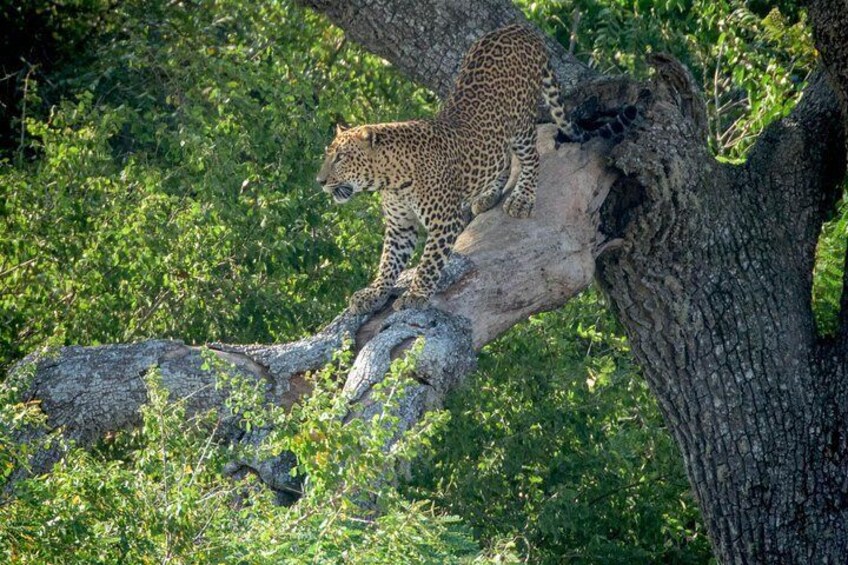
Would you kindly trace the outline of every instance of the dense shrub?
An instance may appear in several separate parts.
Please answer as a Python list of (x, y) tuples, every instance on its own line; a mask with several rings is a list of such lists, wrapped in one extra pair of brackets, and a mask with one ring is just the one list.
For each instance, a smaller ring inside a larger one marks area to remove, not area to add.
[[(147, 376), (149, 403), (143, 410), (143, 425), (133, 433), (120, 433), (91, 453), (75, 448), (46, 478), (21, 482), (12, 500), (0, 500), (0, 554), (13, 563), (183, 563), (187, 564), (254, 563), (463, 563), (513, 560), (514, 554), (508, 551), (481, 555), (467, 527), (427, 503), (403, 499), (391, 485), (391, 470), (426, 448), (434, 431), (446, 421), (446, 413), (433, 413), (416, 427), (388, 455), (382, 448), (394, 432), (394, 419), (389, 410), (400, 402), (411, 379), (406, 373), (414, 358), (398, 360), (374, 399), (382, 399), (387, 410), (373, 417), (381, 422), (370, 426), (360, 421), (347, 426), (340, 423), (348, 402), (335, 391), (337, 364), (314, 377), (315, 394), (288, 414), (278, 408), (261, 406), (262, 391), (226, 378), (221, 366), (220, 383), (235, 389), (231, 406), (242, 414), (245, 430), (273, 424), (277, 432), (254, 451), (236, 454), (214, 441), (216, 414), (206, 413), (187, 418), (183, 402), (170, 402), (155, 372)], [(270, 493), (251, 478), (235, 481), (222, 475), (223, 465), (234, 457), (274, 453), (287, 449), (298, 457), (300, 473), (308, 473), (304, 496), (291, 508), (276, 505)], [(0, 426), (0, 446), (7, 445), (8, 426)], [(7, 407), (15, 400), (8, 388), (1, 399)], [(0, 413), (4, 424), (12, 423), (7, 410)], [(362, 499), (373, 501), (365, 510)]]
[[(28, 118), (27, 144), (41, 156), (34, 164), (0, 162), (0, 278), (0, 367), (43, 342), (93, 344), (165, 335), (199, 343), (205, 340), (260, 341), (286, 340), (312, 329), (339, 309), (349, 290), (368, 281), (371, 259), (381, 236), (374, 200), (363, 199), (349, 208), (333, 207), (314, 185), (314, 171), (333, 124), (341, 118), (353, 122), (393, 119), (426, 109), (429, 96), (398, 77), (375, 58), (358, 51), (314, 15), (283, 2), (259, 5), (220, 0), (198, 6), (187, 2), (120, 2), (86, 65), (68, 67), (54, 78), (75, 93), (42, 116)], [(33, 107), (38, 107), (38, 89), (34, 86), (27, 92)]]
[[(434, 98), (355, 46), (326, 21), (286, 0), (257, 3), (231, 0), (33, 2), (12, 15), (41, 13), (42, 33), (67, 48), (27, 80), (25, 123), (21, 87), (15, 86), (14, 140), (0, 152), (0, 370), (35, 348), (48, 344), (92, 344), (162, 337), (204, 341), (284, 341), (310, 332), (339, 311), (349, 293), (367, 281), (377, 260), (381, 224), (374, 198), (360, 198), (347, 207), (334, 207), (311, 181), (334, 124), (401, 119), (434, 111)], [(333, 369), (314, 377), (318, 392), (290, 415), (258, 407), (244, 425), (274, 422), (280, 430), (264, 448), (294, 450), (309, 481), (297, 506), (281, 509), (249, 479), (237, 483), (221, 476), (222, 464), (234, 454), (211, 440), (215, 418), (200, 414), (186, 422), (179, 399), (166, 400), (153, 373), (142, 429), (110, 438), (92, 452), (73, 449), (51, 475), (24, 481), (0, 507), (0, 555), (13, 562), (351, 562), (613, 562), (707, 562), (710, 551), (676, 451), (644, 382), (630, 360), (626, 339), (594, 290), (557, 312), (534, 317), (484, 350), (478, 371), (442, 412), (433, 414), (395, 457), (414, 460), (412, 481), (398, 488), (371, 478), (394, 464), (380, 452), (382, 427), (340, 426)], [(707, 94), (713, 151), (723, 159), (741, 161), (759, 131), (792, 108), (815, 60), (803, 14), (792, 2), (568, 0), (519, 3), (533, 19), (567, 45), (575, 28), (575, 54), (606, 71), (645, 74), (644, 52), (670, 51), (688, 64)], [(839, 299), (846, 219), (843, 213), (824, 229), (813, 299), (823, 332), (833, 327)], [(20, 404), (21, 382), (6, 382), (0, 394), (0, 483), (24, 453), (9, 440), (12, 429), (39, 416), (38, 406)], [(366, 514), (354, 503), (377, 483), (382, 518)], [(255, 403), (256, 395), (246, 388), (233, 402)], [(388, 385), (401, 388), (402, 365)]]
[(433, 498), (439, 505), (464, 518), (484, 540), (507, 536), (534, 562), (630, 563), (647, 562), (703, 563), (711, 553), (673, 441), (665, 430), (656, 404), (629, 358), (626, 338), (594, 292), (587, 292), (558, 312), (541, 315), (518, 327), (489, 347), (480, 362), (480, 369), (463, 392), (452, 396), (448, 408), (454, 417), (437, 438), (435, 452), (421, 468), (411, 488), (414, 493)]

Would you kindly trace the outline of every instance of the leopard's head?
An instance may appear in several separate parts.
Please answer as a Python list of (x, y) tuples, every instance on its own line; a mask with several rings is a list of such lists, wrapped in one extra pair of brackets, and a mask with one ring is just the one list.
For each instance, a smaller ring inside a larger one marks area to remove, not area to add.
[(327, 147), (325, 159), (316, 179), (326, 193), (330, 194), (337, 203), (345, 203), (357, 192), (376, 189), (375, 174), (376, 168), (374, 163), (379, 132), (372, 126), (365, 125), (348, 129), (337, 126), (335, 140)]

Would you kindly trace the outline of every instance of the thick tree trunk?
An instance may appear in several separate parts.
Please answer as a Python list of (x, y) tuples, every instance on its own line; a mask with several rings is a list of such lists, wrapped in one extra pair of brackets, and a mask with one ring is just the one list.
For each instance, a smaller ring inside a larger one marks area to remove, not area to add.
[[(772, 125), (762, 136), (744, 167), (721, 164), (710, 157), (705, 142), (704, 107), (686, 72), (660, 56), (654, 61), (660, 72), (638, 133), (614, 150), (611, 161), (622, 174), (605, 206), (606, 229), (624, 240), (622, 245), (599, 259), (599, 277), (631, 339), (632, 346), (679, 445), (718, 556), (722, 562), (844, 562), (848, 553), (848, 425), (846, 414), (846, 359), (848, 308), (843, 309), (843, 330), (834, 344), (817, 339), (811, 307), (811, 284), (815, 247), (821, 224), (835, 201), (845, 170), (846, 93), (848, 89), (848, 11), (844, 0), (812, 2), (810, 15), (830, 81), (817, 77), (807, 89), (803, 100), (790, 117)], [(417, 2), (415, 10), (377, 7), (368, 12), (368, 19), (383, 32), (375, 49), (401, 68), (413, 62), (391, 46), (405, 43), (404, 25), (427, 32), (419, 12), (452, 18), (441, 2)], [(616, 80), (604, 84), (582, 82), (575, 103), (595, 93), (614, 104), (624, 97), (632, 100), (639, 86)], [(356, 38), (361, 23), (337, 13), (339, 2), (312, 2)], [(503, 11), (503, 1), (475, 2), (475, 11)], [(446, 78), (428, 76), (425, 82), (441, 92)], [(449, 28), (461, 45), (465, 37), (456, 18)]]
[[(588, 78), (588, 72), (555, 49), (557, 73), (566, 85), (579, 84), (570, 101), (577, 105), (595, 95), (611, 105), (639, 101), (642, 115), (634, 130), (609, 156), (618, 176), (601, 213), (605, 235), (597, 233), (596, 199), (584, 194), (560, 210), (582, 213), (566, 221), (544, 203), (543, 194), (562, 194), (563, 176), (579, 177), (585, 153), (574, 150), (546, 155), (536, 219), (512, 223), (483, 217), (471, 225), (459, 247), (467, 256), (457, 260), (436, 305), (448, 313), (410, 312), (386, 321), (341, 318), (314, 340), (286, 346), (220, 347), (248, 373), (268, 380), (269, 393), (297, 395), (292, 379), (327, 359), (346, 329), (357, 334), (359, 357), (345, 392), (361, 402), (390, 359), (416, 335), (424, 334), (432, 349), (421, 370), (421, 390), (406, 422), (437, 401), (471, 367), (472, 351), (533, 311), (555, 307), (584, 286), (607, 236), (619, 242), (598, 258), (598, 277), (629, 334), (633, 349), (685, 458), (686, 469), (705, 518), (717, 557), (723, 562), (842, 563), (848, 554), (848, 297), (838, 338), (826, 341), (817, 338), (811, 308), (812, 266), (820, 226), (837, 197), (844, 174), (848, 48), (845, 0), (821, 0), (811, 5), (810, 14), (827, 74), (813, 80), (791, 116), (768, 127), (742, 167), (716, 163), (705, 146), (704, 107), (685, 69), (660, 56), (653, 59), (658, 72), (654, 83)], [(521, 16), (507, 0), (389, 2), (385, 0), (305, 0), (363, 44), (438, 93), (445, 93), (463, 52), (475, 37)], [(33, 398), (48, 399), (68, 385), (67, 374), (92, 374), (101, 361), (91, 356), (89, 366), (75, 365), (79, 350), (63, 350), (57, 360), (42, 359), (36, 369)], [(135, 347), (160, 351), (151, 363), (163, 366), (176, 357), (189, 361), (197, 353), (183, 346), (158, 342)], [(603, 196), (610, 177), (598, 166), (581, 182)], [(271, 462), (242, 462), (274, 481), (286, 474)], [(545, 246), (522, 247), (534, 233), (545, 233)], [(57, 422), (74, 423), (72, 403)], [(145, 363), (130, 365), (126, 377), (130, 382)], [(144, 396), (127, 394), (131, 413)], [(197, 374), (191, 362), (180, 376)]]
[(845, 504), (844, 419), (834, 409), (845, 400), (841, 385), (834, 387), (835, 371), (823, 367), (810, 302), (815, 245), (826, 208), (833, 204), (834, 188), (844, 173), (844, 154), (841, 149), (839, 113), (833, 93), (824, 80), (815, 80), (791, 118), (768, 129), (743, 167), (715, 163), (687, 127), (687, 122), (655, 108), (645, 132), (654, 142), (621, 145), (612, 156), (617, 166), (647, 191), (635, 221), (628, 224), (624, 246), (599, 261), (599, 277), (628, 332), (633, 349), (685, 458), (686, 467), (717, 551), (724, 563), (752, 561), (798, 563), (842, 562), (848, 553), (848, 508)]

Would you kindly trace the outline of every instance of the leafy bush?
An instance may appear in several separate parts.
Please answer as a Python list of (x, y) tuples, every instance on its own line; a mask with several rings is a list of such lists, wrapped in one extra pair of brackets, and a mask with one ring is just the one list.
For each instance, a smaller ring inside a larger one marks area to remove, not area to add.
[(29, 0), (22, 2), (15, 0), (0, 0), (0, 28), (3, 32), (0, 36), (0, 158), (6, 152), (16, 149), (23, 152), (21, 144), (22, 121), (33, 109), (27, 107), (23, 95), (29, 91), (30, 86), (44, 81), (55, 90), (56, 99), (61, 97), (61, 88), (49, 78), (56, 68), (84, 54), (86, 46), (109, 11), (112, 0)]
[(834, 335), (838, 328), (839, 314), (843, 289), (844, 264), (846, 255), (846, 243), (848, 239), (848, 208), (843, 197), (837, 212), (832, 219), (823, 225), (816, 252), (816, 262), (813, 274), (812, 298), (817, 325), (820, 335)]
[[(338, 209), (312, 184), (320, 156), (336, 122), (362, 123), (425, 115), (435, 107), (432, 95), (408, 83), (381, 60), (358, 49), (321, 18), (287, 0), (257, 3), (229, 0), (101, 2), (29, 2), (28, 7), (52, 6), (46, 25), (74, 45), (73, 57), (49, 73), (35, 72), (28, 83), (24, 146), (0, 156), (0, 370), (41, 344), (92, 344), (160, 337), (202, 341), (284, 341), (310, 332), (340, 309), (349, 293), (367, 281), (379, 255), (380, 230), (375, 200), (366, 197)], [(477, 374), (449, 402), (449, 413), (434, 414), (398, 453), (386, 458), (380, 426), (340, 425), (341, 405), (328, 371), (315, 378), (316, 393), (289, 416), (267, 407), (253, 410), (243, 425), (275, 424), (279, 432), (265, 442), (265, 453), (288, 449), (299, 455), (299, 471), (309, 475), (305, 496), (292, 508), (279, 508), (250, 478), (237, 482), (221, 477), (222, 465), (235, 454), (211, 440), (213, 416), (201, 413), (186, 420), (180, 401), (167, 402), (153, 374), (142, 429), (116, 435), (91, 453), (73, 448), (52, 474), (21, 483), (14, 500), (0, 507), (0, 544), (11, 562), (297, 562), (506, 562), (520, 558), (536, 562), (707, 562), (709, 549), (672, 440), (664, 428), (656, 405), (630, 359), (625, 338), (597, 295), (588, 292), (562, 310), (524, 323), (484, 350)], [(574, 9), (582, 14), (575, 38), (575, 54), (602, 69), (646, 75), (645, 51), (669, 51), (688, 64), (707, 94), (712, 148), (723, 159), (739, 162), (765, 124), (791, 110), (815, 58), (802, 12), (792, 2), (571, 0), (519, 2), (535, 21), (568, 45)], [(823, 328), (832, 328), (840, 297), (845, 211), (824, 229), (813, 300)], [(18, 402), (22, 383), (5, 383), (0, 396), (0, 481), (26, 452), (10, 442), (13, 427), (40, 419), (37, 406)], [(412, 482), (397, 489), (373, 475), (417, 454)], [(361, 511), (362, 491), (379, 501), (380, 517)], [(256, 405), (256, 395), (245, 388), (234, 406)]]
[[(289, 509), (274, 504), (272, 495), (250, 477), (236, 482), (222, 475), (223, 465), (234, 456), (233, 448), (220, 445), (215, 438), (217, 415), (211, 412), (186, 417), (183, 399), (169, 400), (155, 372), (147, 377), (149, 402), (142, 411), (144, 425), (135, 432), (118, 434), (94, 452), (73, 448), (48, 476), (18, 482), (13, 499), (0, 507), (0, 554), (10, 563), (322, 563), (348, 561), (355, 563), (477, 563), (511, 560), (511, 553), (480, 554), (470, 532), (453, 517), (441, 514), (431, 503), (404, 500), (391, 485), (391, 469), (428, 448), (430, 436), (447, 421), (446, 413), (433, 412), (387, 454), (383, 445), (394, 434), (396, 419), (391, 412), (414, 380), (408, 376), (414, 357), (397, 361), (376, 397), (384, 402), (384, 411), (375, 415), (379, 425), (356, 420), (344, 425), (341, 419), (349, 407), (337, 390), (339, 366), (333, 365), (314, 377), (315, 393), (290, 413), (258, 402), (261, 392), (222, 376), (222, 384), (235, 389), (233, 407), (248, 405), (251, 413), (241, 423), (247, 428), (273, 424), (277, 432), (248, 456), (290, 450), (299, 458), (298, 473), (309, 473), (302, 499)], [(0, 412), (0, 445), (4, 445), (12, 411)]]
[[(430, 96), (398, 78), (377, 59), (353, 48), (317, 17), (284, 1), (260, 6), (230, 0), (214, 0), (199, 8), (188, 2), (120, 2), (86, 66), (69, 68), (55, 78), (76, 93), (42, 117), (28, 119), (28, 142), (42, 157), (32, 165), (0, 163), (0, 273), (4, 290), (0, 298), (0, 367), (45, 341), (92, 344), (168, 335), (187, 340), (280, 341), (305, 333), (337, 311), (351, 290), (366, 283), (381, 234), (374, 200), (362, 199), (351, 207), (332, 207), (312, 179), (335, 120), (358, 122), (394, 119), (425, 108)], [(38, 107), (37, 87), (30, 90), (31, 107)], [(350, 103), (368, 99), (371, 107)]]
[(433, 498), (441, 506), (464, 518), (484, 540), (503, 535), (513, 538), (531, 562), (629, 563), (640, 562), (704, 563), (710, 556), (710, 547), (680, 463), (680, 454), (664, 427), (655, 401), (630, 360), (626, 338), (594, 292), (586, 292), (558, 312), (535, 316), (529, 323), (517, 327), (486, 349), (479, 370), (462, 391), (450, 398), (451, 424), (441, 432), (436, 450), (419, 472), (411, 492)]

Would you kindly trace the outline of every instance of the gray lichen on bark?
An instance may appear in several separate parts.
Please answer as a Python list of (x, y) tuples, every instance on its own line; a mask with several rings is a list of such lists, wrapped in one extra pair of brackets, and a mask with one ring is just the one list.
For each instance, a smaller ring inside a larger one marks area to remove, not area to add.
[[(477, 350), (532, 313), (559, 307), (593, 281), (595, 256), (603, 241), (598, 239), (598, 209), (614, 180), (603, 164), (602, 144), (589, 148), (568, 147), (553, 151), (553, 126), (542, 126), (539, 145), (542, 158), (538, 200), (541, 207), (533, 221), (508, 219), (499, 207), (475, 218), (456, 242), (456, 253), (445, 270), (431, 309), (394, 313), (390, 305), (371, 317), (342, 314), (316, 334), (290, 344), (258, 345), (209, 344), (209, 351), (177, 341), (155, 340), (136, 344), (93, 347), (67, 347), (27, 358), (17, 368), (35, 367), (27, 399), (40, 400), (48, 419), (48, 430), (58, 430), (81, 445), (88, 445), (109, 432), (138, 425), (140, 408), (148, 398), (144, 377), (151, 368), (159, 371), (172, 400), (186, 399), (187, 415), (210, 409), (218, 410), (223, 424), (219, 436), (251, 445), (261, 442), (267, 430), (244, 433), (226, 408), (227, 388), (219, 383), (215, 372), (226, 366), (229, 376), (261, 383), (265, 401), (290, 408), (312, 389), (308, 373), (321, 369), (348, 342), (358, 354), (340, 394), (348, 395), (352, 407), (347, 418), (367, 417), (383, 408), (373, 400), (372, 386), (382, 380), (390, 364), (417, 339), (424, 339), (411, 387), (398, 409), (398, 434), (415, 425), (426, 411), (441, 406), (445, 396), (473, 369)], [(226, 471), (235, 477), (253, 471), (285, 501), (291, 501), (299, 486), (288, 474), (295, 461), (286, 453), (268, 460), (234, 460)], [(46, 471), (62, 454), (59, 450), (38, 454), (32, 462), (34, 472)], [(222, 362), (209, 367), (203, 355), (211, 355)]]
[[(417, 333), (434, 344), (465, 317), (471, 350), (475, 351), (530, 314), (559, 306), (592, 281), (597, 257), (598, 277), (629, 336), (632, 349), (679, 445), (718, 558), (723, 562), (840, 563), (848, 551), (848, 293), (844, 293), (840, 332), (833, 340), (817, 337), (810, 305), (811, 274), (818, 231), (837, 198), (845, 171), (848, 78), (848, 10), (843, 0), (811, 1), (809, 15), (827, 76), (813, 77), (793, 113), (766, 128), (743, 166), (716, 162), (704, 144), (704, 109), (688, 74), (665, 57), (654, 57), (658, 77), (645, 85), (626, 78), (596, 77), (555, 48), (552, 58), (564, 85), (581, 84), (571, 92), (569, 107), (579, 108), (593, 96), (610, 107), (639, 100), (643, 115), (629, 136), (609, 154), (612, 169), (605, 167), (603, 147), (570, 148), (542, 155), (538, 216), (530, 222), (513, 222), (492, 211), (472, 221), (456, 246), (467, 261), (457, 279), (435, 296), (432, 304), (451, 316), (428, 335), (428, 324), (409, 313), (388, 321), (389, 309), (366, 321), (348, 319), (318, 339), (289, 346), (219, 346), (217, 354), (235, 362), (239, 371), (272, 381), (270, 397), (293, 403), (310, 388), (299, 371), (325, 358), (324, 353), (340, 343), (342, 326), (353, 336), (363, 358), (347, 390), (356, 401), (351, 412), (367, 408), (368, 386), (396, 352)], [(440, 94), (446, 92), (465, 49), (477, 36), (523, 17), (508, 0), (390, 2), (386, 0), (302, 0), (345, 29), (349, 37), (393, 63), (401, 71)], [(45, 396), (52, 423), (71, 422), (76, 401), (106, 416), (117, 412), (102, 406), (114, 401), (127, 414), (108, 423), (131, 425), (143, 396), (133, 372), (155, 357), (154, 364), (171, 363), (172, 385), (186, 387), (178, 376), (185, 364), (186, 381), (202, 387), (205, 377), (195, 365), (199, 355), (178, 342), (155, 342), (122, 349), (142, 355), (115, 383), (130, 392), (115, 391), (99, 359), (118, 354), (109, 348), (89, 353), (68, 348), (37, 362), (33, 398)], [(421, 374), (443, 376), (420, 389), (438, 400), (470, 365), (466, 336), (441, 346), (454, 352), (453, 366), (431, 356), (434, 365)], [(108, 396), (92, 400), (49, 390), (59, 378), (71, 382), (79, 372), (100, 375), (89, 385)], [(273, 484), (285, 466), (254, 461), (256, 470)], [(106, 425), (80, 416), (80, 438), (100, 434)]]

